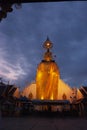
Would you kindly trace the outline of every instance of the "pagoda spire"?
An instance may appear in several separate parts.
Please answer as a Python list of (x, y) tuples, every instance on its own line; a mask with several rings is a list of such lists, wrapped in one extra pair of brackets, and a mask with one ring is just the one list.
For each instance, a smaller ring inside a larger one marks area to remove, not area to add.
[(44, 54), (44, 61), (52, 61), (53, 60), (52, 53), (50, 50), (53, 46), (53, 43), (50, 41), (48, 35), (46, 40), (43, 44), (43, 48), (47, 49), (46, 50), (46, 52)]

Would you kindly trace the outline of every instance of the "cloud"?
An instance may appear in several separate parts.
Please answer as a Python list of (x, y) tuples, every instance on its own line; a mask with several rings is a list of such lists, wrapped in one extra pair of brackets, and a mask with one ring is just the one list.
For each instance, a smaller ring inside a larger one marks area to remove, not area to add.
[(87, 35), (87, 25), (86, 27), (87, 21), (87, 2), (81, 2), (61, 2), (55, 3), (57, 2), (51, 3), (35, 3), (23, 4), (22, 8), (19, 10), (14, 9), (13, 13), (9, 13), (7, 18), (1, 22), (0, 27), (0, 47), (1, 45), (0, 52), (0, 75), (10, 79), (10, 78), (16, 82), (24, 83), (25, 81), (29, 81), (29, 82), (34, 79), (35, 79), (36, 69), (42, 58), (44, 51), (42, 47), (43, 42), (46, 40), (47, 35), (48, 35), (50, 39), (54, 44), (52, 51), (56, 56), (56, 58), (55, 59), (60, 69), (61, 78), (65, 80), (66, 82), (72, 86), (80, 86), (81, 83), (86, 79), (87, 75), (87, 62), (86, 58), (87, 54)]
[[(27, 75), (27, 71), (29, 74), (31, 71), (32, 65), (27, 63), (27, 61), (25, 57), (24, 58), (23, 54), (20, 53), (19, 55), (19, 52), (15, 58), (14, 55), (10, 53), (9, 52), (7, 49), (6, 45), (5, 47), (6, 42), (7, 41), (3, 40), (3, 38), (6, 39), (6, 38), (4, 35), (3, 37), (1, 38), (0, 39), (0, 40), (3, 45), (1, 45), (0, 52), (0, 77), (2, 77), (6, 79), (12, 81), (10, 82), (21, 80)], [(13, 59), (15, 59), (14, 63), (13, 60)]]

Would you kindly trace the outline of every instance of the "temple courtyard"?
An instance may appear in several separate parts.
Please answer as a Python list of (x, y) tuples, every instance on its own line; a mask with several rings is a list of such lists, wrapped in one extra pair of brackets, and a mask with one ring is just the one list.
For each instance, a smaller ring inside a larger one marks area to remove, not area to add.
[(0, 130), (87, 130), (87, 119), (85, 118), (63, 118), (59, 117), (61, 118), (51, 117), (35, 117), (29, 116), (31, 117), (27, 116), (29, 117), (15, 117), (17, 118), (13, 117), (0, 117)]

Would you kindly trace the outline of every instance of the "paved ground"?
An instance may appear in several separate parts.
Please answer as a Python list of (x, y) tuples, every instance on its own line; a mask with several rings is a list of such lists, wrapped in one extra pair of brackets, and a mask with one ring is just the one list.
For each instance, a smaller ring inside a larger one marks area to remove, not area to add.
[(50, 117), (52, 118), (46, 117), (22, 117), (18, 118), (20, 117), (14, 117), (16, 118), (11, 117), (7, 118), (9, 117), (4, 118), (0, 117), (0, 130), (87, 130), (87, 121), (86, 119), (76, 118), (71, 119), (69, 118), (58, 118), (52, 117), (54, 118)]

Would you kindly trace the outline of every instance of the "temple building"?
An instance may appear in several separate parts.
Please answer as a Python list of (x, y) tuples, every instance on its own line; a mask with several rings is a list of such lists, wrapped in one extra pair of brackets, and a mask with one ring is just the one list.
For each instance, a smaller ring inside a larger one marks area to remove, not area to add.
[(73, 102), (75, 100), (82, 98), (83, 96), (79, 90), (80, 89), (70, 87), (70, 86), (63, 81), (60, 77), (60, 73), (59, 68), (53, 57), (51, 50), (53, 46), (52, 42), (51, 42), (48, 37), (47, 39), (44, 43), (43, 46), (45, 49), (46, 50), (43, 56), (43, 59), (42, 60), (37, 67), (36, 75), (36, 79), (34, 83), (32, 83), (24, 88), (23, 93), (22, 91), (22, 96), (25, 96), (30, 99), (45, 100), (70, 100), (68, 101)]

